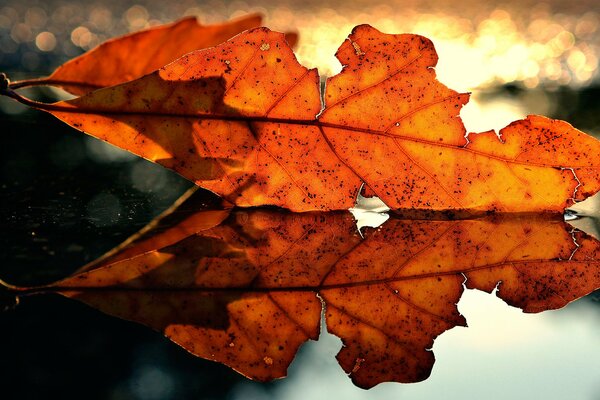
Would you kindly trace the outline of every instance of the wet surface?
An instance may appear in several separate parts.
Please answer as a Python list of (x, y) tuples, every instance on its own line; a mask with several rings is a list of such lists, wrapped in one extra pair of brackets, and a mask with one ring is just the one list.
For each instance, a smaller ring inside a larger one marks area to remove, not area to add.
[(368, 389), (382, 382), (412, 383), (427, 379), (434, 364), (434, 354), (429, 350), (440, 333), (467, 324), (455, 307), (466, 287), (492, 292), (511, 305), (530, 314), (560, 308), (600, 287), (600, 242), (580, 232), (573, 232), (558, 214), (509, 214), (459, 220), (409, 219), (408, 210), (401, 219), (395, 216), (376, 229), (365, 229), (361, 236), (349, 212), (294, 213), (277, 209), (217, 209), (203, 191), (196, 191), (175, 209), (115, 251), (71, 277), (48, 286), (22, 290), (22, 296), (58, 293), (85, 303), (108, 314), (138, 322), (160, 332), (196, 356), (218, 361), (259, 382), (283, 377), (299, 346), (308, 339), (317, 339), (319, 317), (324, 306), (327, 330), (340, 337), (345, 346), (336, 357), (355, 385)]
[[(515, 342), (525, 346), (531, 339), (532, 353), (520, 354), (515, 363), (532, 363), (547, 336), (560, 341), (560, 357), (575, 360), (575, 365), (563, 365), (563, 381), (596, 379), (593, 368), (581, 366), (580, 351), (595, 353), (594, 330), (574, 333), (588, 338), (574, 347), (569, 335), (556, 337), (545, 318), (523, 315), (499, 301), (469, 292), (459, 304), (460, 315), (454, 307), (466, 285), (488, 291), (531, 313), (560, 307), (598, 287), (598, 241), (579, 233), (572, 239), (570, 229), (558, 215), (509, 215), (462, 221), (389, 219), (378, 229), (366, 229), (361, 237), (350, 213), (312, 213), (296, 214), (274, 210), (220, 210), (218, 198), (199, 190), (176, 209), (107, 258), (86, 268), (77, 276), (20, 297), (23, 303), (2, 315), (11, 326), (8, 340), (16, 345), (25, 337), (51, 331), (43, 345), (73, 342), (73, 334), (59, 334), (72, 323), (69, 315), (55, 313), (78, 310), (42, 292), (55, 292), (80, 301), (109, 314), (141, 323), (161, 332), (194, 355), (219, 361), (257, 380), (269, 380), (284, 374), (298, 346), (308, 338), (317, 339), (320, 303), (315, 294), (325, 302), (325, 329), (341, 337), (345, 346), (337, 358), (356, 386), (369, 387), (384, 381), (418, 382), (428, 378), (434, 366), (429, 386), (420, 386), (425, 392), (436, 393), (436, 387), (447, 378), (448, 371), (436, 377), (433, 355), (442, 363), (437, 343), (452, 334), (439, 334), (448, 329), (470, 323), (501, 324), (484, 331), (466, 332), (477, 340), (463, 342), (466, 352), (478, 351), (479, 342), (491, 347), (477, 356), (484, 358)], [(339, 348), (339, 339), (322, 332), (320, 342), (303, 350), (284, 381), (259, 387), (221, 370), (219, 382), (240, 381), (236, 387), (222, 387), (220, 397), (238, 397), (243, 387), (258, 391), (264, 398), (276, 398), (295, 388), (315, 368), (313, 359), (320, 360), (320, 374), (329, 374), (343, 388), (352, 383), (334, 378), (341, 371), (324, 356)], [(162, 394), (173, 399), (182, 393), (175, 382), (184, 378), (178, 370), (186, 361), (167, 369), (158, 355), (144, 356), (145, 365), (131, 375), (120, 373), (117, 378), (138, 382), (156, 374), (154, 385), (142, 390), (141, 399)], [(592, 327), (597, 309), (592, 295), (556, 315), (571, 315), (571, 325), (584, 313), (592, 316)], [(127, 341), (129, 332), (114, 334), (108, 331), (113, 322), (100, 329), (99, 346), (108, 346), (119, 357), (128, 352), (104, 341)], [(46, 326), (12, 337), (20, 329), (33, 329), (26, 324), (29, 318), (37, 319), (51, 317)], [(510, 339), (493, 330), (508, 322), (516, 338)], [(405, 390), (385, 384), (377, 387), (374, 395)], [(596, 392), (593, 384), (577, 388), (577, 395)], [(371, 341), (381, 335), (386, 338), (384, 350)], [(105, 325), (106, 318), (82, 309), (87, 318), (98, 318)], [(329, 392), (325, 385), (315, 398), (325, 398)], [(124, 390), (122, 381), (107, 391)], [(39, 308), (27, 316), (31, 303)], [(57, 307), (45, 313), (39, 314), (46, 306)], [(441, 346), (441, 355), (454, 348)], [(97, 357), (95, 351), (78, 355)], [(418, 398), (420, 390), (407, 389)], [(187, 372), (205, 368), (200, 364)], [(445, 355), (459, 362), (462, 357)], [(348, 396), (364, 396), (363, 391)], [(128, 390), (137, 394), (135, 385)]]

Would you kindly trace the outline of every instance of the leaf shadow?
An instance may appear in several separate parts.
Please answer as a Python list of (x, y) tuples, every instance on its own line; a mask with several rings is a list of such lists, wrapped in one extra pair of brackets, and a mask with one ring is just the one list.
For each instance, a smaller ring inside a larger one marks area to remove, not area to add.
[[(134, 111), (106, 112), (111, 121), (117, 121), (130, 126), (132, 130), (122, 135), (120, 146), (130, 150), (135, 148), (144, 156), (196, 183), (201, 182), (203, 187), (221, 194), (224, 199), (233, 203), (244, 197), (245, 192), (268, 181), (267, 172), (245, 172), (246, 163), (255, 163), (259, 147), (259, 132), (250, 125), (251, 118), (228, 104), (224, 99), (227, 91), (225, 78), (221, 76), (172, 80), (162, 79), (160, 70), (143, 78), (144, 85), (151, 87), (168, 88), (168, 94), (158, 90), (150, 90), (130, 88), (125, 91), (126, 96), (125, 109)], [(112, 91), (122, 90), (117, 87), (100, 90), (90, 96), (110, 96)]]

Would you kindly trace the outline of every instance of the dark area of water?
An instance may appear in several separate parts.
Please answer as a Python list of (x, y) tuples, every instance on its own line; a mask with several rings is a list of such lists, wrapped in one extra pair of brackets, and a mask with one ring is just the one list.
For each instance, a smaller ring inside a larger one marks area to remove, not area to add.
[[(95, 258), (139, 229), (172, 203), (191, 184), (179, 176), (151, 163), (133, 158), (116, 161), (100, 160), (90, 155), (90, 150), (86, 146), (92, 139), (68, 129), (52, 117), (33, 111), (18, 116), (0, 116), (3, 127), (3, 136), (0, 196), (2, 228), (0, 238), (3, 250), (1, 257), (3, 279), (20, 284), (37, 284), (56, 280)], [(137, 189), (131, 175), (138, 170), (147, 175), (143, 190)], [(154, 170), (160, 179), (150, 176)]]
[(0, 340), (4, 349), (1, 378), (3, 398), (10, 399), (69, 398), (103, 399), (162, 398), (180, 399), (185, 398), (225, 398), (234, 385), (245, 378), (222, 365), (193, 357), (158, 334), (138, 325), (93, 312), (87, 306), (52, 295), (24, 298), (16, 309), (2, 314)]

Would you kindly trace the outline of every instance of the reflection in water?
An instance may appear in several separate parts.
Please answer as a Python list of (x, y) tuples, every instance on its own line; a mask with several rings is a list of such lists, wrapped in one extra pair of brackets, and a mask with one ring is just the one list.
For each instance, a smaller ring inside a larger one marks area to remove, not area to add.
[[(466, 290), (457, 306), (468, 322), (469, 328), (448, 330), (436, 339), (433, 348), (437, 361), (427, 382), (409, 385), (381, 384), (367, 392), (347, 384), (347, 377), (333, 358), (341, 346), (340, 340), (333, 335), (323, 332), (318, 342), (310, 342), (303, 346), (291, 367), (287, 378), (278, 382), (270, 392), (263, 390), (259, 399), (302, 400), (308, 398), (319, 400), (338, 398), (357, 400), (380, 399), (489, 399), (493, 400), (537, 398), (551, 400), (595, 400), (600, 392), (599, 375), (597, 371), (597, 361), (600, 356), (600, 345), (597, 336), (600, 325), (600, 315), (595, 304), (583, 301), (572, 303), (563, 309), (534, 315), (525, 314), (491, 295), (474, 290)], [(261, 388), (257, 383), (243, 382), (236, 386), (233, 399), (238, 400), (246, 399), (245, 394)]]
[(569, 210), (581, 218), (574, 219), (570, 224), (576, 228), (584, 231), (600, 241), (600, 193), (598, 193), (585, 200), (570, 207)]
[(456, 306), (465, 286), (490, 292), (497, 288), (499, 297), (529, 313), (558, 308), (600, 287), (599, 242), (580, 233), (572, 237), (563, 221), (550, 215), (496, 215), (474, 220), (389, 220), (377, 230), (366, 230), (364, 240), (359, 235), (349, 213), (292, 213), (273, 210), (204, 210), (167, 216), (145, 232), (83, 272), (44, 288), (27, 290), (31, 293), (53, 291), (79, 300), (112, 315), (142, 323), (164, 334), (193, 354), (225, 364), (254, 379), (264, 381), (283, 376), (301, 343), (318, 337), (321, 300), (324, 304), (328, 331), (340, 337), (345, 345), (336, 358), (357, 386), (368, 388), (385, 381), (415, 382), (427, 379), (435, 361), (430, 350), (435, 338), (452, 327), (466, 325)]

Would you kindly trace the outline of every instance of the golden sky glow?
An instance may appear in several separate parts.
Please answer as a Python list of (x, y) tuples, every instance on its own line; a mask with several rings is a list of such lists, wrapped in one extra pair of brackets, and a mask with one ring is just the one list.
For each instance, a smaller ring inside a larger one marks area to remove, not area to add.
[(153, 1), (128, 5), (99, 2), (88, 5), (61, 2), (53, 6), (53, 1), (31, 7), (13, 0), (0, 9), (0, 29), (9, 33), (0, 42), (0, 53), (11, 54), (19, 50), (21, 45), (30, 48), (23, 53), (25, 68), (34, 71), (41, 66), (41, 61), (36, 62), (35, 52), (53, 53), (66, 58), (93, 47), (109, 37), (179, 18), (185, 15), (195, 15), (205, 23), (217, 22), (249, 12), (264, 13), (266, 25), (277, 30), (297, 30), (301, 35), (297, 50), (298, 58), (307, 66), (318, 67), (322, 75), (332, 75), (341, 69), (333, 54), (355, 25), (367, 22), (385, 33), (417, 33), (432, 38), (440, 55), (438, 73), (441, 80), (455, 89), (464, 91), (517, 81), (532, 89), (539, 84), (580, 86), (589, 84), (596, 76), (600, 46), (600, 12), (591, 0), (571, 7), (554, 1), (539, 4), (535, 2), (509, 2), (500, 7), (488, 2), (484, 4), (467, 0), (459, 5), (433, 0), (418, 2), (397, 0), (383, 4), (372, 1), (322, 3), (282, 1), (275, 2), (213, 1), (182, 2), (166, 9)]

